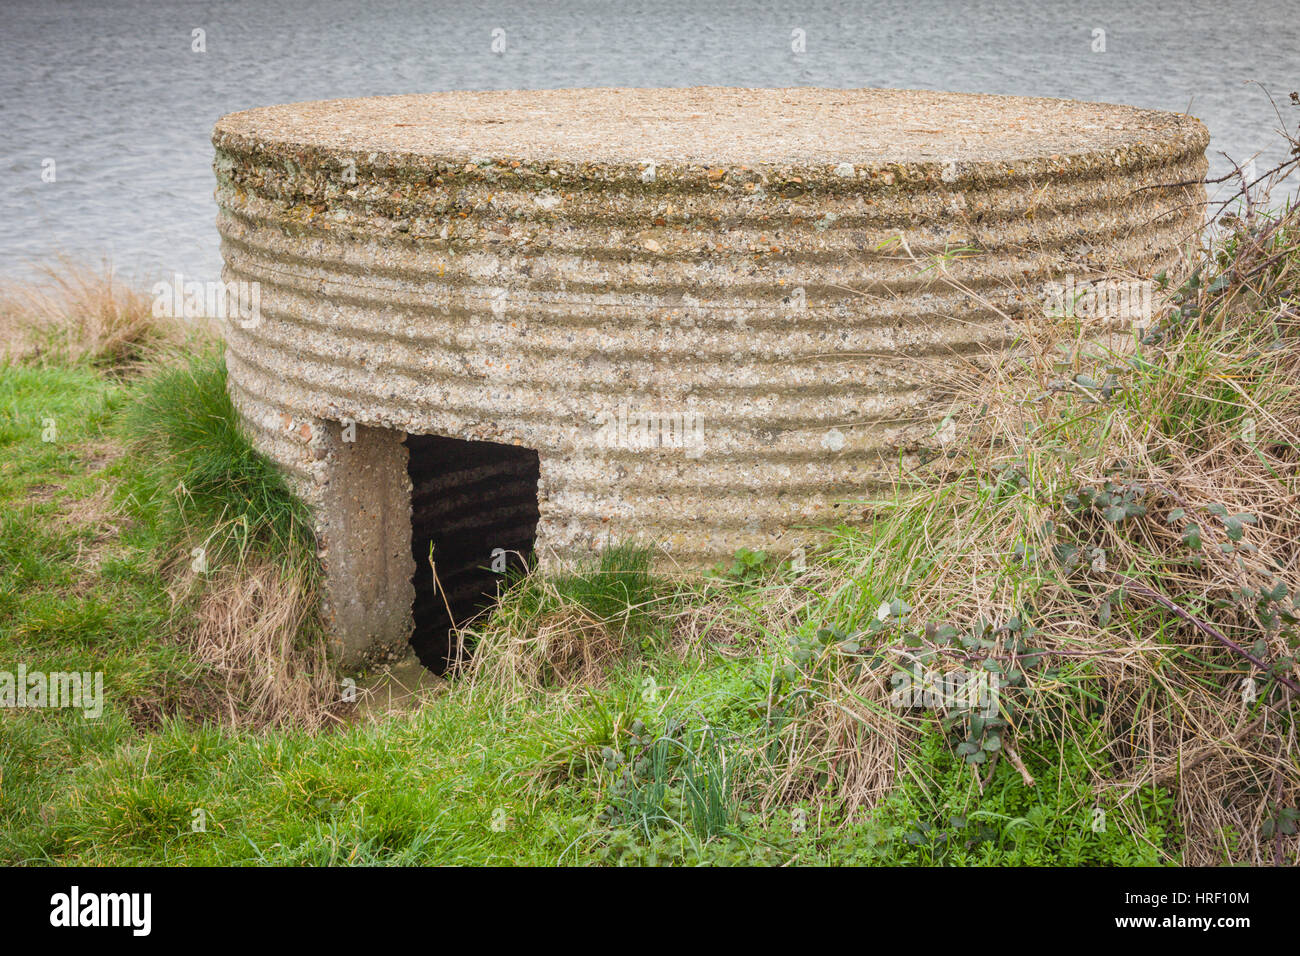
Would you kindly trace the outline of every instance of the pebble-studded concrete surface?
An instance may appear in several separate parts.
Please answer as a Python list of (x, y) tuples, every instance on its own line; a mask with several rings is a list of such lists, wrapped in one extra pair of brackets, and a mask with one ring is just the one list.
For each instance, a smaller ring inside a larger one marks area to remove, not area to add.
[(588, 163), (636, 163), (646, 158), (717, 164), (873, 162), (910, 163), (960, 158), (962, 162), (1008, 162), (1047, 155), (1160, 144), (1182, 126), (1194, 136), (1200, 124), (1165, 112), (1064, 100), (918, 91), (695, 88), (454, 92), (290, 104), (251, 110), (224, 117), (217, 127), (221, 134), (360, 153), (401, 152), (436, 158), (470, 160), (481, 156)]

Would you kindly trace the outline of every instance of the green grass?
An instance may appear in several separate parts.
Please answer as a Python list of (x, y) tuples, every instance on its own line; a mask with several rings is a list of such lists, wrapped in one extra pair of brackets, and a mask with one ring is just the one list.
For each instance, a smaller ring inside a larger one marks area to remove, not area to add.
[(1031, 788), (1009, 763), (1000, 765), (981, 793), (966, 763), (954, 754), (941, 734), (926, 735), (905, 780), (883, 805), (876, 821), (893, 843), (892, 861), (912, 865), (953, 865), (1078, 866), (1097, 865), (1152, 866), (1161, 864), (1161, 852), (1178, 830), (1170, 794), (1162, 789), (1142, 791), (1133, 803), (1141, 823), (1135, 827), (1121, 820), (1115, 810), (1113, 793), (1098, 792), (1089, 784), (1090, 762), (1073, 742), (1039, 741), (1025, 748), (1026, 768), (1036, 780)]
[[(0, 846), (37, 824), (40, 807), (53, 797), (70, 769), (130, 738), (129, 701), (140, 696), (165, 697), (165, 687), (193, 666), (178, 646), (158, 638), (170, 629), (171, 605), (151, 565), (155, 539), (135, 528), (114, 533), (104, 515), (124, 464), (120, 458), (103, 466), (105, 448), (111, 448), (111, 424), (128, 400), (124, 386), (84, 368), (9, 368), (0, 369), (0, 600), (0, 665), (12, 672), (20, 661), (31, 670), (103, 670), (112, 689), (109, 714), (97, 722), (76, 714), (21, 711), (6, 713), (0, 725)], [(85, 523), (64, 517), (84, 510), (95, 518)]]
[[(600, 744), (612, 710), (656, 720), (653, 707), (639, 706), (639, 685), (631, 681), (587, 698), (578, 708), (507, 716), (455, 693), (409, 716), (336, 734), (241, 735), (172, 723), (142, 739), (113, 718), (99, 724), (16, 722), (5, 727), (5, 759), (71, 768), (56, 790), (33, 781), (19, 795), (43, 802), (39, 818), (7, 830), (6, 857), (11, 860), (89, 864), (428, 864), (679, 863), (1027, 864), (1152, 863), (1169, 807), (1154, 807), (1152, 827), (1136, 840), (1116, 821), (1100, 834), (1091, 829), (1088, 796), (1070, 765), (1030, 790), (1007, 766), (996, 776), (982, 801), (976, 799), (969, 775), (937, 737), (922, 747), (913, 775), (875, 819), (838, 828), (831, 807), (808, 804), (804, 826), (795, 826), (790, 808), (767, 814), (745, 811), (723, 793), (713, 802), (705, 778), (716, 771), (721, 754), (698, 742), (690, 755), (665, 742), (682, 736), (671, 719), (650, 733), (660, 754), (652, 788), (611, 798), (605, 769), (555, 771), (566, 743)], [(666, 685), (681, 676), (701, 718), (725, 696), (727, 665), (688, 676), (660, 673)], [(971, 820), (971, 837), (947, 845), (940, 836), (962, 812)]]
[(651, 573), (652, 552), (648, 549), (625, 544), (615, 544), (603, 550), (590, 566), (575, 573), (545, 577), (530, 575), (522, 576), (512, 570), (509, 601), (510, 611), (528, 620), (563, 608), (576, 608), (600, 623), (609, 625), (630, 636), (645, 635), (657, 628), (656, 611), (664, 601), (660, 586)]
[[(462, 683), (412, 713), (314, 736), (298, 731), (232, 732), (183, 714), (139, 729), (133, 719), (138, 700), (159, 699), (201, 677), (176, 638), (179, 622), (157, 568), (191, 529), (245, 522), (258, 547), (301, 548), (302, 514), (277, 477), (235, 431), (218, 358), (203, 354), (188, 366), (126, 383), (81, 368), (0, 369), (0, 436), (7, 452), (0, 473), (0, 660), (41, 669), (104, 670), (108, 703), (99, 721), (68, 712), (17, 711), (0, 721), (0, 858), (10, 862), (81, 864), (618, 863), (934, 862), (935, 850), (908, 841), (910, 830), (972, 800), (933, 741), (880, 822), (839, 825), (833, 798), (807, 806), (807, 826), (795, 827), (790, 808), (757, 808), (751, 776), (762, 771), (767, 675), (785, 645), (783, 635), (768, 634), (744, 657), (719, 653), (681, 660), (639, 637), (665, 634), (663, 585), (649, 574), (647, 552), (614, 548), (589, 572), (549, 581), (525, 581), (506, 612), (525, 617), (572, 606), (634, 638), (605, 686), (509, 706)], [(1073, 861), (1125, 862), (1137, 851), (1112, 831), (1108, 841), (1022, 834), (1032, 800), (1023, 794), (1018, 802), (1000, 796), (982, 831), (993, 834), (977, 853), (950, 855), (943, 862)], [(877, 595), (868, 589), (832, 602), (834, 618), (847, 625), (871, 615)], [(115, 444), (138, 449), (101, 468), (92, 449)], [(85, 523), (58, 517), (98, 500)], [(43, 417), (57, 421), (57, 441), (40, 441)], [(103, 552), (97, 564), (77, 563), (91, 544)], [(762, 592), (738, 588), (738, 608)], [(929, 775), (942, 779), (935, 792), (916, 783)], [(1067, 789), (1071, 814), (1077, 815), (1078, 793)]]
[[(160, 535), (174, 539), (192, 538), (197, 531), (204, 532), (210, 560), (244, 557), (250, 549), (304, 567), (312, 552), (309, 517), (301, 503), (290, 494), (283, 478), (265, 458), (256, 453), (238, 427), (237, 417), (225, 385), (224, 361), (220, 349), (210, 348), (183, 365), (162, 368), (138, 384), (122, 418), (122, 434), (138, 457), (131, 482), (125, 489), (142, 515), (159, 515), (184, 525), (160, 529)], [(178, 506), (156, 500), (160, 495), (178, 499)]]
[[(195, 679), (195, 667), (174, 638), (178, 625), (157, 566), (190, 529), (244, 522), (259, 547), (301, 548), (303, 516), (276, 476), (235, 431), (218, 358), (204, 354), (189, 365), (126, 384), (80, 368), (0, 371), (3, 521), (0, 527), (0, 654), (35, 669), (104, 669), (109, 699), (104, 717), (94, 722), (74, 713), (15, 712), (0, 723), (0, 857), (15, 863), (685, 863), (1150, 863), (1169, 826), (1167, 805), (1154, 806), (1151, 826), (1137, 835), (1117, 817), (1103, 834), (1083, 825), (1089, 804), (1082, 762), (1068, 762), (1032, 791), (1004, 764), (979, 800), (968, 770), (939, 735), (926, 736), (895, 793), (876, 815), (846, 824), (832, 794), (773, 809), (759, 807), (755, 782), (774, 731), (766, 716), (769, 674), (786, 650), (786, 634), (760, 631), (746, 655), (711, 653), (683, 660), (634, 639), (605, 687), (506, 706), (461, 684), (411, 714), (314, 736), (292, 731), (237, 733), (178, 716), (140, 731), (133, 722), (133, 703)], [(664, 588), (649, 573), (645, 551), (613, 549), (589, 572), (553, 580), (527, 580), (504, 612), (526, 617), (573, 606), (627, 635), (664, 634)], [(885, 521), (841, 555), (862, 567), (854, 582), (809, 607), (806, 626), (861, 627), (905, 580), (875, 562), (914, 551), (928, 529)], [(113, 517), (102, 503), (85, 524), (58, 518), (103, 493), (106, 483), (123, 510)], [(92, 448), (116, 442), (139, 449), (99, 470)], [(762, 583), (734, 588), (737, 614), (762, 599)], [(92, 543), (107, 551), (95, 565), (79, 565), (75, 555)], [(953, 816), (973, 821), (969, 839), (950, 835)], [(57, 441), (40, 441), (46, 418), (56, 419)]]

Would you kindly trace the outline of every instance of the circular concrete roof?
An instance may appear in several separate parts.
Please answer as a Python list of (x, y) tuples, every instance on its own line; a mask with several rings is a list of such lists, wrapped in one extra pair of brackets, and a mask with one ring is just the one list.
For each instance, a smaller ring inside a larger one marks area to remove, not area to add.
[(645, 162), (730, 164), (923, 163), (952, 159), (965, 163), (1004, 163), (1044, 156), (1160, 146), (1174, 139), (1205, 137), (1201, 123), (1183, 115), (1124, 106), (1053, 99), (903, 90), (877, 90), (690, 88), (451, 92), (308, 102), (259, 108), (227, 115), (216, 125), (215, 138), (346, 154), (399, 153), (439, 160), (508, 159), (620, 165)]

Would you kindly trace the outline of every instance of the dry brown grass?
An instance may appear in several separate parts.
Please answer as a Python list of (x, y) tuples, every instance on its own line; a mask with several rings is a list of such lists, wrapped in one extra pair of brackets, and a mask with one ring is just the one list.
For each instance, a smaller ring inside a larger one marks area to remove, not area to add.
[[(571, 606), (543, 613), (526, 627), (510, 627), (500, 634), (491, 654), (481, 658), (492, 661), (491, 672), (497, 675), (508, 674), (517, 687), (538, 688), (550, 687), (597, 686), (603, 685), (608, 667), (625, 656), (623, 644), (615, 631), (580, 608)], [(480, 667), (475, 670), (480, 679), (489, 673), (488, 668)]]
[[(1003, 712), (1014, 726), (1000, 753), (1030, 780), (1016, 748), (1068, 737), (1091, 758), (1095, 786), (1118, 796), (1122, 813), (1137, 790), (1157, 784), (1173, 791), (1182, 831), (1181, 863), (1296, 863), (1300, 841), (1264, 826), (1282, 808), (1300, 808), (1300, 753), (1296, 746), (1297, 628), (1271, 612), (1300, 610), (1300, 393), (1300, 212), (1291, 209), (1276, 219), (1237, 222), (1234, 235), (1204, 254), (1204, 280), (1183, 298), (1181, 321), (1166, 311), (1164, 340), (1144, 348), (1145, 368), (1127, 365), (1134, 349), (1100, 350), (1075, 328), (1039, 326), (1019, 350), (986, 367), (972, 367), (951, 410), (961, 439), (942, 447), (865, 539), (847, 537), (828, 565), (768, 594), (773, 633), (797, 618), (810, 588), (845, 618), (861, 620), (863, 581), (875, 594), (900, 595), (915, 609), (904, 626), (940, 670), (980, 667), (987, 658), (1014, 666), (1011, 634), (995, 630), (993, 647), (974, 651), (934, 637), (935, 622), (965, 630), (982, 618), (1000, 628), (1016, 616), (1037, 629), (1030, 642), (1051, 666), (1025, 671), (1025, 687), (1003, 690)], [(816, 674), (784, 733), (767, 803), (808, 798), (822, 772), (850, 812), (873, 805), (892, 788), (903, 758), (922, 728), (945, 713), (901, 711), (889, 706), (889, 676), (910, 651), (889, 641), (866, 667), (850, 667), (831, 649), (803, 671)], [(1125, 486), (1142, 512), (1114, 521), (1068, 497), (1080, 489), (1103, 489), (1107, 481)], [(1193, 519), (1202, 528), (1203, 548), (1194, 553), (1183, 531)], [(1288, 593), (1280, 605), (1259, 604), (1258, 595), (1282, 584)], [(1083, 735), (1096, 714), (1107, 735), (1101, 746)], [(1113, 371), (1119, 388), (1105, 398), (1097, 387)], [(1238, 513), (1254, 520), (1232, 529), (1226, 518)], [(974, 779), (986, 779), (990, 768), (971, 766)]]
[(313, 731), (338, 724), (344, 708), (340, 685), (329, 664), (323, 640), (306, 640), (315, 611), (315, 593), (311, 585), (281, 565), (264, 561), (227, 568), (205, 577), (192, 621), (183, 634), (192, 655), (215, 679), (205, 679), (203, 715), (232, 728), (293, 727)]
[(154, 317), (152, 299), (147, 293), (120, 279), (108, 265), (96, 270), (63, 261), (40, 270), (37, 281), (0, 286), (0, 360), (34, 364), (87, 362), (96, 366), (123, 369), (137, 367), (144, 359), (182, 349), (211, 334), (207, 324)]
[(581, 569), (570, 575), (545, 576), (534, 573), (516, 581), (504, 593), (496, 609), (462, 629), (466, 645), (474, 648), (465, 671), (470, 687), (489, 694), (508, 705), (545, 691), (564, 691), (582, 685), (603, 685), (611, 668), (637, 654), (644, 640), (667, 641), (666, 621), (674, 605), (673, 590), (650, 576), (650, 552), (636, 547), (620, 546), (606, 549), (596, 567)]

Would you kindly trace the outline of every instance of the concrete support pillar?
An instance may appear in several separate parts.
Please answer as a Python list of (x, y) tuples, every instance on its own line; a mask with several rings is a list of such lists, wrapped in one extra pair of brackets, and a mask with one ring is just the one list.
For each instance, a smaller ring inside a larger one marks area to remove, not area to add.
[(344, 671), (353, 671), (407, 654), (412, 625), (414, 559), (411, 552), (411, 486), (407, 469), (408, 454), (400, 431), (323, 421), (319, 438), (324, 452), (321, 461), (324, 480), (313, 495), (325, 585), (324, 614), (334, 653)]

